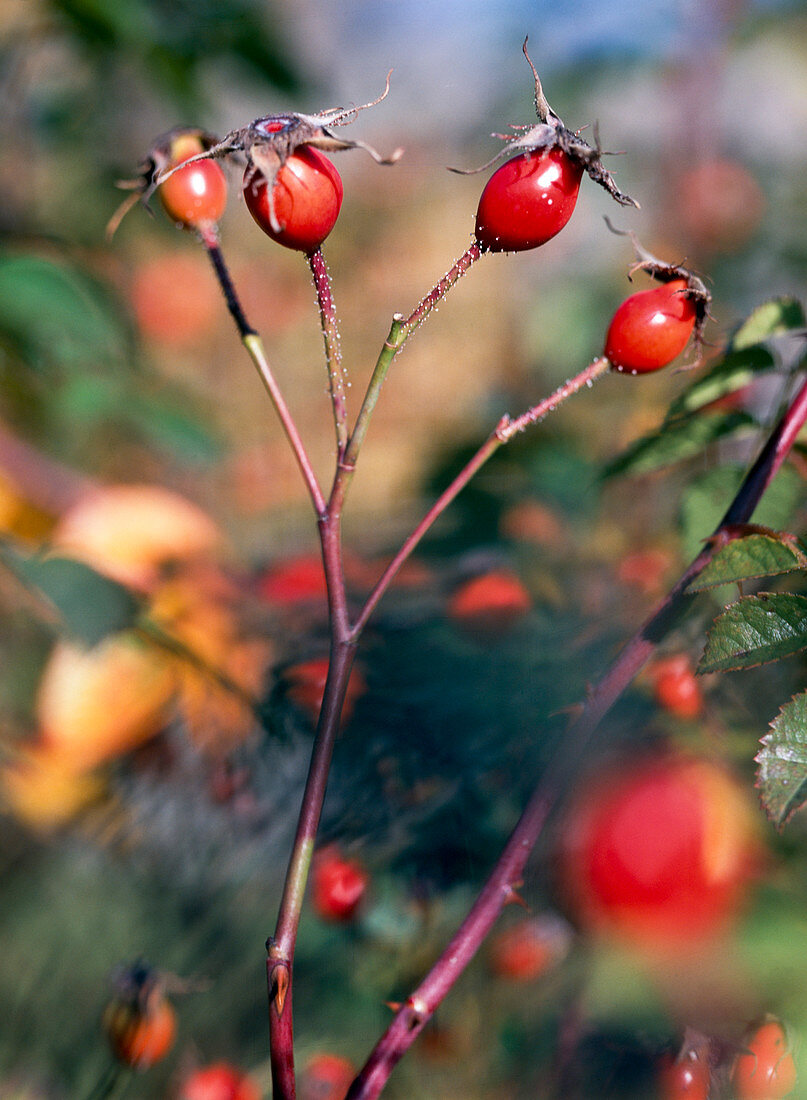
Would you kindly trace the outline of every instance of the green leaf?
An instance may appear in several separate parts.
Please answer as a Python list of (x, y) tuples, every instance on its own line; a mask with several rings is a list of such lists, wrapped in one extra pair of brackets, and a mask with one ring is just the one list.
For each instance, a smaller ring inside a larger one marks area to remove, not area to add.
[(35, 256), (0, 257), (0, 341), (13, 348), (25, 365), (40, 371), (50, 370), (71, 371), (82, 368), (98, 372), (120, 360), (128, 337), (111, 301), (97, 284), (76, 269)]
[(807, 597), (791, 594), (763, 594), (744, 597), (728, 607), (714, 622), (709, 632), (705, 649), (698, 671), (702, 673), (743, 669), (770, 662), (799, 653), (807, 647)]
[(753, 418), (744, 412), (713, 412), (699, 417), (690, 417), (663, 424), (659, 431), (644, 437), (636, 442), (607, 466), (603, 476), (608, 477), (627, 473), (636, 474), (649, 472), (684, 460), (697, 454), (710, 444), (754, 424)]
[(754, 533), (734, 539), (716, 551), (711, 560), (688, 586), (688, 592), (698, 592), (725, 584), (736, 583), (756, 578), (771, 576), (807, 568), (807, 550), (794, 535), (771, 533)]
[[(714, 531), (739, 487), (745, 473), (745, 468), (724, 465), (709, 471), (688, 486), (682, 497), (681, 512), (683, 551), (685, 557), (691, 559), (701, 549), (704, 539)], [(754, 512), (754, 522), (775, 530), (786, 528), (792, 519), (793, 511), (803, 497), (803, 482), (799, 474), (789, 466), (784, 466), (777, 474)]]
[(731, 342), (731, 351), (739, 351), (770, 338), (805, 326), (805, 315), (800, 302), (795, 299), (784, 297), (764, 303), (754, 310), (735, 333)]
[(792, 698), (780, 711), (778, 716), (770, 724), (771, 732), (762, 738), (762, 748), (755, 759), (758, 765), (757, 785), (760, 790), (762, 803), (769, 817), (777, 827), (781, 828), (787, 821), (807, 800), (807, 693), (803, 693)]
[(674, 400), (667, 414), (667, 420), (694, 413), (706, 405), (738, 390), (750, 383), (756, 374), (774, 367), (776, 363), (771, 352), (765, 347), (754, 345), (747, 348), (730, 352), (707, 373), (700, 376)]
[(0, 560), (25, 584), (38, 590), (58, 612), (68, 633), (90, 646), (97, 644), (107, 636), (132, 627), (140, 615), (140, 603), (128, 589), (79, 561), (62, 557), (25, 556), (7, 543), (0, 543)]

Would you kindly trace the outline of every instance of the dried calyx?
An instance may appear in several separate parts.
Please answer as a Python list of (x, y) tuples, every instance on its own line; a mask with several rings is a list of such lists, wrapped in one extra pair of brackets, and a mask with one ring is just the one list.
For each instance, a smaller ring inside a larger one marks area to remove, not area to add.
[(460, 174), (470, 174), (484, 170), (514, 153), (544, 152), (556, 148), (561, 149), (570, 159), (579, 164), (592, 180), (607, 190), (619, 204), (639, 208), (639, 203), (618, 188), (611, 174), (602, 163), (602, 155), (615, 155), (604, 151), (600, 145), (597, 125), (594, 126), (595, 145), (591, 146), (580, 137), (578, 132), (570, 131), (550, 106), (544, 94), (539, 76), (527, 50), (527, 37), (521, 47), (534, 76), (534, 103), (539, 122), (535, 124), (509, 124), (513, 133), (491, 135), (508, 143), (497, 154), (484, 164), (474, 169), (449, 168)]
[(709, 312), (712, 297), (703, 280), (691, 270), (680, 264), (670, 264), (659, 259), (643, 246), (633, 231), (617, 229), (606, 216), (605, 220), (610, 232), (620, 236), (627, 236), (631, 241), (637, 261), (631, 265), (628, 274), (629, 280), (636, 271), (643, 271), (656, 281), (666, 283), (683, 279), (687, 285), (680, 293), (694, 304), (696, 315), (694, 334), (695, 345), (699, 354), (703, 344), (703, 329), (707, 319), (711, 316)]
[[(266, 179), (270, 202), (270, 221), (275, 232), (282, 231), (274, 210), (272, 190), (279, 171), (298, 147), (308, 145), (327, 152), (341, 151), (357, 148), (365, 150), (378, 164), (391, 165), (399, 159), (403, 152), (401, 147), (385, 158), (366, 142), (344, 138), (334, 133), (332, 129), (347, 125), (355, 120), (359, 112), (375, 105), (385, 99), (389, 91), (391, 74), (388, 73), (384, 91), (375, 100), (359, 106), (331, 109), (311, 115), (290, 112), (266, 116), (255, 120), (247, 126), (231, 131), (220, 141), (216, 142), (188, 160), (184, 164), (204, 159), (231, 157), (247, 162), (246, 184), (254, 174), (260, 172)], [(176, 168), (168, 165), (157, 174), (156, 185), (164, 182)]]

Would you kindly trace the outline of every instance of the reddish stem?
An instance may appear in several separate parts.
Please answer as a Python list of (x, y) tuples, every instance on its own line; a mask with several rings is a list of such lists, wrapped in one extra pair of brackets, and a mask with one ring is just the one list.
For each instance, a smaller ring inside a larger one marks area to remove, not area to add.
[(330, 278), (321, 248), (317, 248), (308, 258), (317, 294), (329, 381), (329, 385), (336, 433), (337, 447), (339, 457), (344, 456), (348, 439), (345, 374), (343, 368), (339, 334)]
[(660, 606), (626, 646), (601, 680), (590, 690), (581, 711), (564, 736), (561, 747), (529, 801), (492, 872), (464, 921), (430, 972), (398, 1012), (351, 1087), (345, 1100), (372, 1100), (379, 1096), (396, 1064), (416, 1038), (480, 946), (522, 876), (522, 872), (551, 812), (556, 808), (599, 723), (694, 597), (686, 592), (689, 582), (709, 561), (717, 544), (732, 536), (731, 528), (749, 521), (764, 492), (781, 465), (807, 419), (807, 385), (805, 381), (761, 451), (713, 535)]
[(274, 1097), (278, 1100), (294, 1100), (296, 1093), (293, 1051), (292, 990), (293, 960), (300, 917), (327, 785), (329, 770), (356, 648), (350, 632), (341, 548), (341, 502), (338, 497), (329, 502), (319, 524), (324, 567), (328, 590), (331, 631), (331, 647), (328, 673), (292, 851), (289, 862), (274, 935), (267, 942), (267, 977), (269, 1000), (270, 1046)]
[(432, 310), (445, 296), (453, 286), (483, 254), (479, 243), (475, 240), (465, 252), (455, 262), (449, 270), (420, 302), (404, 321), (402, 326), (407, 336), (412, 331), (421, 325)]

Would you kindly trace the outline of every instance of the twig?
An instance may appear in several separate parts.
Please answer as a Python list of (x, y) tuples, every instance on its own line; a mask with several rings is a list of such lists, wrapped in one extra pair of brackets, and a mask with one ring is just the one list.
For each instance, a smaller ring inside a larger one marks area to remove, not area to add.
[(731, 527), (748, 522), (763, 494), (783, 462), (807, 419), (807, 385), (805, 381), (756, 459), (710, 539), (659, 607), (628, 643), (608, 671), (590, 691), (579, 715), (567, 730), (556, 755), (531, 798), (474, 905), (435, 965), (397, 1013), (349, 1090), (345, 1100), (373, 1100), (380, 1095), (395, 1065), (409, 1048), (478, 949), (521, 878), (527, 860), (603, 718), (695, 597), (687, 593), (688, 584), (710, 559), (718, 542), (732, 537)]

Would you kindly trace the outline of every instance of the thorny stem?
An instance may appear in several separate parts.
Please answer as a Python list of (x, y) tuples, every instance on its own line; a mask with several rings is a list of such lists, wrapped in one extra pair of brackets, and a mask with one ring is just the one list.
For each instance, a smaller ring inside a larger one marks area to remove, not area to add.
[(338, 456), (341, 459), (345, 452), (348, 440), (345, 373), (343, 368), (339, 334), (330, 278), (321, 248), (318, 248), (308, 256), (318, 301), (335, 426)]
[(585, 386), (589, 386), (611, 367), (610, 362), (603, 357), (599, 357), (577, 375), (562, 385), (546, 398), (515, 419), (504, 416), (484, 443), (432, 505), (390, 562), (368, 598), (353, 627), (353, 637), (357, 639), (367, 621), (402, 565), (430, 528), (477, 472), (501, 446), (528, 426), (541, 420), (568, 398)]
[(247, 320), (223, 257), (215, 231), (211, 229), (200, 233), (201, 240), (210, 258), (228, 308), (238, 329), (242, 343), (253, 362), (271, 399), (296, 459), (318, 517), (323, 515), (325, 508), (325, 500), (304, 445), (284, 398), (270, 367), (261, 338)]
[(760, 499), (789, 452), (807, 418), (807, 382), (804, 382), (750, 469), (715, 532), (659, 607), (628, 643), (608, 671), (589, 692), (583, 707), (565, 734), (559, 750), (531, 798), (474, 905), (435, 965), (398, 1012), (349, 1090), (345, 1100), (376, 1100), (395, 1066), (419, 1034), (481, 944), (504, 906), (508, 903), (550, 814), (557, 806), (600, 721), (636, 675), (655, 648), (695, 598), (686, 591), (691, 580), (704, 568), (718, 545), (734, 537), (732, 529), (749, 521)]

